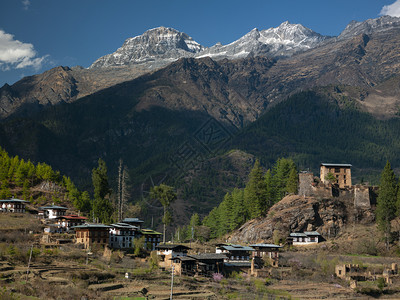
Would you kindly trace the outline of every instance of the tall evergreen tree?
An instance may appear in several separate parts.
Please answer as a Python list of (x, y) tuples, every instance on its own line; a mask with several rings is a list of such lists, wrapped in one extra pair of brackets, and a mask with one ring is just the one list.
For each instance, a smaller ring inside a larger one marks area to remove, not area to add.
[(287, 189), (287, 183), (291, 169), (295, 169), (296, 171), (296, 167), (293, 161), (293, 160), (285, 158), (279, 158), (275, 164), (273, 169), (273, 173), (274, 183), (273, 183), (275, 191), (274, 198), (274, 203), (276, 203), (282, 199), (286, 194), (287, 192), (286, 187)]
[(235, 188), (232, 192), (233, 205), (232, 214), (231, 228), (229, 229), (233, 230), (244, 223), (247, 219), (246, 210), (244, 204), (244, 190)]
[(94, 189), (94, 193), (93, 212), (94, 217), (99, 219), (100, 222), (104, 223), (108, 223), (112, 221), (113, 207), (110, 198), (111, 190), (109, 186), (107, 172), (107, 167), (105, 162), (100, 158), (98, 162), (98, 167), (92, 170), (92, 181)]
[(175, 200), (176, 200), (177, 196), (175, 192), (172, 187), (164, 184), (160, 184), (159, 186), (156, 186), (151, 189), (150, 194), (152, 198), (156, 199), (162, 204), (164, 211), (162, 222), (163, 222), (163, 243), (165, 243), (166, 233), (166, 226), (170, 224), (172, 220), (171, 214), (168, 210), (169, 207), (171, 203)]
[(288, 176), (286, 187), (286, 192), (289, 194), (297, 194), (298, 190), (298, 174), (295, 168), (291, 168), (291, 169)]
[(254, 166), (249, 175), (249, 180), (246, 186), (244, 191), (244, 195), (245, 205), (248, 211), (251, 218), (255, 218), (265, 213), (266, 211), (266, 188), (265, 181), (263, 175), (263, 171), (258, 160), (256, 160)]
[(390, 164), (388, 160), (381, 174), (377, 203), (376, 216), (378, 227), (384, 234), (386, 247), (388, 248), (390, 239), (391, 225), (391, 220), (395, 219), (396, 214), (397, 206), (396, 208), (397, 200), (397, 184), (395, 176)]

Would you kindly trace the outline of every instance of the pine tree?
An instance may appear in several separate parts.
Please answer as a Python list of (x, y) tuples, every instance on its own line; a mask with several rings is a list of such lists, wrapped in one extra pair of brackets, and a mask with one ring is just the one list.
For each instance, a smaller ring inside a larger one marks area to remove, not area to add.
[(286, 192), (289, 194), (297, 194), (298, 190), (298, 174), (295, 168), (292, 168), (288, 176), (286, 187)]
[(229, 229), (233, 230), (237, 228), (241, 225), (247, 220), (246, 211), (245, 207), (244, 206), (244, 190), (235, 188), (232, 192), (233, 204), (232, 215), (231, 228)]
[(255, 218), (265, 213), (266, 211), (266, 188), (265, 181), (263, 175), (263, 171), (258, 160), (256, 160), (253, 168), (249, 175), (249, 180), (246, 186), (244, 191), (244, 195), (245, 205), (249, 213), (250, 218)]
[(268, 208), (269, 209), (274, 203), (275, 195), (276, 193), (274, 185), (273, 177), (270, 169), (268, 169), (264, 177), (265, 177), (266, 193), (266, 205)]
[(92, 170), (92, 180), (94, 188), (94, 200), (92, 210), (93, 208), (93, 214), (95, 218), (98, 218), (99, 222), (104, 223), (108, 223), (112, 221), (113, 208), (110, 199), (111, 190), (109, 186), (108, 180), (106, 163), (100, 158), (98, 162), (98, 167)]
[(219, 212), (220, 225), (218, 229), (218, 235), (223, 235), (227, 233), (231, 230), (232, 226), (233, 216), (233, 198), (231, 194), (227, 192), (224, 198), (224, 199), (221, 203), (218, 208)]
[(210, 228), (210, 238), (214, 238), (218, 237), (218, 232), (220, 220), (219, 222), (219, 212), (217, 207), (214, 207), (211, 211), (208, 216), (206, 216), (203, 220), (203, 225), (204, 225)]
[(285, 195), (287, 192), (286, 188), (289, 175), (292, 169), (296, 169), (294, 162), (290, 159), (283, 158), (279, 158), (274, 166), (273, 171), (273, 179), (274, 177), (273, 183), (275, 191), (274, 198), (274, 203), (276, 203), (282, 199)]
[(395, 175), (388, 160), (384, 169), (381, 174), (377, 203), (376, 216), (378, 227), (384, 234), (386, 247), (388, 248), (389, 244), (391, 228), (391, 221), (395, 218), (396, 214), (397, 190), (397, 185)]

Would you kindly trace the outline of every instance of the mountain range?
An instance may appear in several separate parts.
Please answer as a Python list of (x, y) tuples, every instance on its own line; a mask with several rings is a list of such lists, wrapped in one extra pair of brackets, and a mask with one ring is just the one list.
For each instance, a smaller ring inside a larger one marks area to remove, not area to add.
[(396, 154), (399, 150), (400, 76), (400, 19), (386, 16), (361, 22), (351, 22), (338, 37), (323, 36), (301, 25), (284, 22), (278, 27), (265, 30), (255, 29), (231, 44), (203, 47), (186, 34), (170, 28), (161, 27), (150, 30), (138, 37), (130, 38), (115, 52), (99, 58), (87, 69), (79, 67), (58, 67), (37, 75), (24, 78), (11, 86), (5, 85), (0, 90), (0, 143), (10, 154), (37, 161), (45, 161), (80, 181), (80, 186), (87, 186), (90, 172), (99, 157), (104, 158), (110, 167), (110, 173), (116, 173), (117, 161), (122, 158), (130, 170), (135, 200), (139, 197), (148, 178), (165, 178), (179, 189), (180, 197), (177, 214), (184, 220), (193, 210), (205, 214), (232, 186), (243, 186), (251, 159), (233, 159), (226, 154), (233, 149), (241, 149), (234, 156), (257, 155), (268, 168), (276, 158), (284, 155), (293, 157), (300, 168), (317, 168), (320, 161), (345, 162), (355, 163), (355, 177), (375, 175), (385, 158), (400, 164)]

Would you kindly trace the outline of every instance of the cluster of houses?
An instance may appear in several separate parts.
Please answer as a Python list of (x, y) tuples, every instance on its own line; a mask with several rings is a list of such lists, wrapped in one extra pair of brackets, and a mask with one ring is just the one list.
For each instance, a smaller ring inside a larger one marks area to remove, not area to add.
[(246, 246), (231, 244), (217, 244), (215, 253), (187, 254), (191, 248), (184, 245), (172, 244), (161, 244), (156, 247), (158, 256), (160, 260), (160, 267), (167, 269), (173, 268), (175, 275), (201, 275), (210, 276), (215, 273), (223, 273), (233, 271), (239, 271), (249, 273), (249, 270), (253, 276), (257, 274), (256, 269), (262, 269), (267, 261), (271, 267), (277, 267), (279, 259), (279, 251), (283, 246), (271, 244), (257, 244)]
[[(257, 270), (262, 269), (265, 264), (276, 268), (279, 263), (279, 251), (283, 246), (271, 244), (255, 244), (246, 246), (231, 244), (218, 244), (214, 253), (187, 254), (190, 248), (184, 245), (168, 244), (160, 244), (162, 234), (151, 229), (142, 228), (143, 221), (137, 218), (126, 218), (120, 222), (111, 225), (88, 223), (86, 217), (67, 213), (68, 207), (50, 205), (38, 208), (38, 216), (45, 225), (44, 232), (47, 237), (57, 233), (67, 233), (74, 234), (74, 239), (77, 244), (82, 244), (84, 248), (89, 250), (94, 247), (107, 246), (112, 249), (126, 250), (134, 248), (134, 240), (144, 236), (144, 248), (150, 251), (157, 250), (161, 268), (174, 268), (175, 274), (194, 274), (209, 275), (213, 273), (229, 272), (231, 270), (247, 272), (251, 269), (251, 274), (257, 276)], [(304, 245), (317, 243), (322, 239), (318, 232), (311, 232), (291, 233), (287, 240), (294, 245)], [(2, 212), (25, 212), (25, 206), (28, 201), (16, 199), (0, 200), (0, 207)]]
[[(122, 222), (109, 225), (89, 223), (87, 218), (79, 215), (71, 214), (67, 215), (67, 207), (55, 205), (51, 205), (38, 208), (38, 217), (45, 223), (44, 232), (49, 235), (57, 233), (68, 233), (75, 234), (76, 243), (83, 244), (85, 249), (91, 249), (94, 245), (101, 246), (107, 246), (113, 249), (120, 249), (125, 250), (133, 248), (133, 240), (144, 236), (144, 246), (146, 250), (155, 250), (157, 245), (161, 242), (161, 238), (162, 234), (151, 229), (142, 228), (143, 221), (137, 218), (125, 218)], [(0, 212), (25, 213), (25, 207), (28, 201), (17, 199), (0, 200)]]

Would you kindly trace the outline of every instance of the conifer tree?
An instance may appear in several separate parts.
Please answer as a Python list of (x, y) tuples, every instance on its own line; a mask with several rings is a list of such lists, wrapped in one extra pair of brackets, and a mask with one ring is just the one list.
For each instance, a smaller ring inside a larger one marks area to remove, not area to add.
[(107, 167), (105, 162), (100, 158), (98, 162), (98, 167), (92, 170), (92, 181), (94, 188), (94, 192), (93, 213), (94, 217), (99, 219), (99, 222), (104, 223), (108, 223), (112, 221), (113, 208), (110, 199), (111, 190), (109, 186), (107, 172)]
[(285, 195), (287, 192), (286, 188), (290, 172), (292, 169), (296, 169), (294, 162), (290, 159), (283, 158), (279, 158), (274, 166), (273, 171), (273, 173), (274, 183), (273, 183), (275, 191), (274, 198), (274, 203), (276, 203), (282, 199)]
[(297, 194), (298, 190), (298, 176), (297, 172), (295, 168), (291, 168), (290, 172), (289, 173), (287, 182), (286, 186), (286, 190), (288, 194)]
[(272, 205), (273, 205), (275, 197), (275, 189), (273, 179), (273, 177), (270, 169), (268, 169), (264, 177), (265, 177), (266, 193), (266, 204), (269, 209)]
[(386, 247), (388, 248), (390, 239), (391, 225), (391, 221), (395, 218), (396, 214), (397, 190), (397, 184), (395, 175), (388, 160), (384, 169), (381, 174), (377, 203), (376, 216), (378, 227), (384, 235)]
[(258, 160), (256, 161), (253, 168), (250, 173), (248, 182), (246, 186), (244, 191), (244, 195), (245, 205), (249, 213), (250, 218), (255, 218), (261, 215), (266, 212), (266, 188), (265, 181), (263, 175), (263, 171)]
[(214, 238), (218, 237), (219, 219), (219, 212), (217, 207), (214, 207), (211, 211), (208, 216), (206, 216), (203, 220), (203, 225), (204, 225), (210, 228), (210, 238)]
[(233, 205), (232, 214), (231, 228), (229, 229), (233, 230), (244, 223), (247, 219), (246, 210), (244, 206), (244, 190), (239, 189), (235, 188), (232, 192)]

